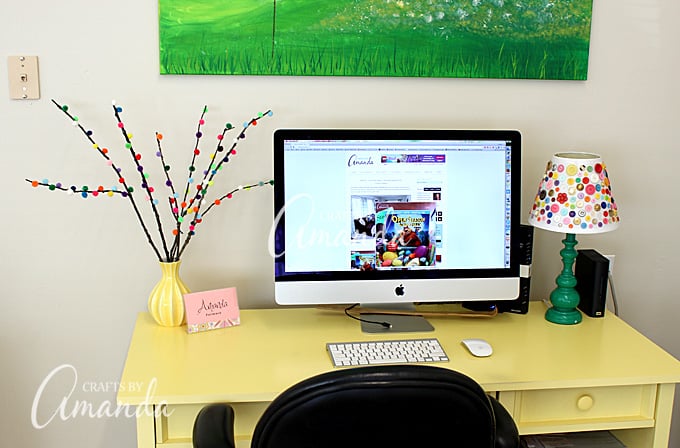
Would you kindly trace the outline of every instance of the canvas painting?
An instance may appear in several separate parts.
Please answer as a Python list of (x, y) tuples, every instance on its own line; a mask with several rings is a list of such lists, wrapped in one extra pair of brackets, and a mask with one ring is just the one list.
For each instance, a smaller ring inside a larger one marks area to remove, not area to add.
[(198, 2), (194, 0), (159, 0), (160, 73), (167, 74), (423, 77), (545, 79), (587, 80), (592, 5), (592, 0), (250, 0), (217, 0)]

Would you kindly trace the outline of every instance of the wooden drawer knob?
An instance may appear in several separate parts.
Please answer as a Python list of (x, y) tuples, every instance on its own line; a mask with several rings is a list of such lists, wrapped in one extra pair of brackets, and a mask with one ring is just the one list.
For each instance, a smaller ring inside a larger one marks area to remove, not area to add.
[(577, 400), (577, 408), (582, 411), (586, 411), (591, 409), (594, 403), (594, 402), (593, 398), (589, 395), (586, 395), (588, 394), (580, 396)]

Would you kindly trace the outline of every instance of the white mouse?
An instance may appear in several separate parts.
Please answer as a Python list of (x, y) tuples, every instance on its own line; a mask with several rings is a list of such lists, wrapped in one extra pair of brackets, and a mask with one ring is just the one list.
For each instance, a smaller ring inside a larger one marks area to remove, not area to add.
[(486, 357), (490, 356), (493, 352), (491, 345), (486, 341), (482, 339), (472, 338), (467, 339), (463, 339), (461, 342), (468, 350), (473, 356), (480, 357)]

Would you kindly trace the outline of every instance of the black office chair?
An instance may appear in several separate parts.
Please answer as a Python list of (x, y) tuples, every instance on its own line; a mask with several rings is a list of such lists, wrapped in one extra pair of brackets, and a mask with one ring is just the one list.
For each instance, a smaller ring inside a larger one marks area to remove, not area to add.
[[(487, 395), (475, 381), (459, 372), (427, 365), (391, 365), (342, 369), (318, 375), (302, 381), (283, 392), (270, 404), (256, 425), (251, 444), (252, 448), (370, 448), (380, 447), (399, 448), (459, 447), (464, 448), (514, 448), (520, 446), (518, 430), (511, 416), (495, 399)], [(195, 420), (193, 432), (193, 447), (198, 448), (234, 448), (233, 424), (234, 416), (232, 408), (224, 403), (205, 406)]]

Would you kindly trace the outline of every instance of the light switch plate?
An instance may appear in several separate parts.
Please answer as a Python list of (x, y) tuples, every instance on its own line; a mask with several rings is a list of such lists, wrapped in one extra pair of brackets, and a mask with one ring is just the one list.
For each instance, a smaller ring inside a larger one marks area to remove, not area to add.
[(38, 56), (8, 56), (9, 91), (11, 99), (40, 99), (40, 88), (38, 66)]

